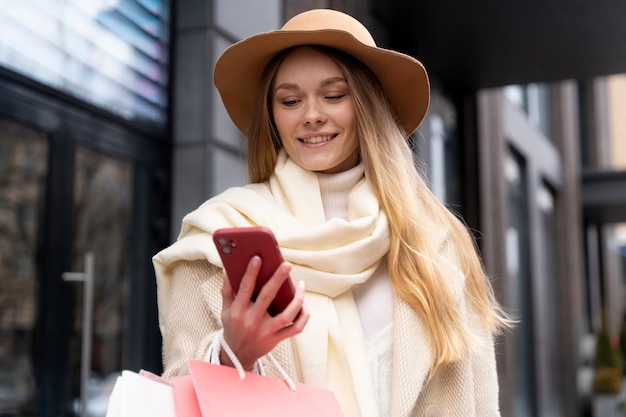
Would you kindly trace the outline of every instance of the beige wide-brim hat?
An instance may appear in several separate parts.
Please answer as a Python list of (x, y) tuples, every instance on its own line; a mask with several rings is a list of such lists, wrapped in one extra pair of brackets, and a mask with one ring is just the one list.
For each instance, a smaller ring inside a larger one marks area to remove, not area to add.
[(428, 109), (430, 93), (428, 77), (424, 67), (420, 62), (412, 57), (399, 52), (378, 47), (366, 27), (349, 15), (338, 11), (327, 9), (317, 9), (304, 12), (293, 17), (279, 30), (256, 34), (234, 44), (225, 50), (216, 62), (214, 73), (214, 81), (228, 113), (236, 125), (247, 136), (260, 88), (260, 82), (265, 67), (275, 55), (284, 50), (298, 45), (320, 45), (335, 48), (355, 57), (366, 65), (377, 77), (395, 111), (400, 124), (408, 137), (418, 127)]

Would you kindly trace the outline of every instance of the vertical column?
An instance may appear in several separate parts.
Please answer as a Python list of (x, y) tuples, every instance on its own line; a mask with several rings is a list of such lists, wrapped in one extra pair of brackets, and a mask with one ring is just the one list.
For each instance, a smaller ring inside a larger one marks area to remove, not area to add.
[(204, 150), (208, 137), (206, 128), (209, 111), (209, 93), (211, 88), (210, 31), (210, 14), (212, 2), (203, 0), (184, 0), (173, 2), (175, 21), (173, 26), (172, 39), (174, 54), (173, 59), (172, 112), (173, 134), (173, 167), (171, 236), (176, 237), (180, 229), (180, 221), (185, 214), (200, 204), (206, 198), (204, 173), (205, 159)]

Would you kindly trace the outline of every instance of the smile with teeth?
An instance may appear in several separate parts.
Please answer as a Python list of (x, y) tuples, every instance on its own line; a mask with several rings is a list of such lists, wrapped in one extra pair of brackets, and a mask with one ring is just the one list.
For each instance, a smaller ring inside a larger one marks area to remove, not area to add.
[(337, 135), (322, 135), (318, 136), (314, 136), (305, 138), (300, 138), (299, 140), (305, 143), (315, 144), (329, 141), (335, 137)]

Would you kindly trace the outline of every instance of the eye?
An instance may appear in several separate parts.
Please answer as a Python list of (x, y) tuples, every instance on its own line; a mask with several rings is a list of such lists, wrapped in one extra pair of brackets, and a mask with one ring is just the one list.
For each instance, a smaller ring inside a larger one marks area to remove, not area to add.
[(281, 104), (287, 107), (292, 107), (296, 105), (300, 102), (300, 100), (294, 99), (290, 99), (288, 100), (281, 100)]
[(293, 107), (298, 105), (302, 100), (298, 95), (290, 94), (279, 94), (275, 96), (275, 101), (278, 105), (286, 107)]
[(325, 96), (326, 100), (333, 102), (338, 101), (339, 101), (348, 95), (345, 93), (333, 93)]

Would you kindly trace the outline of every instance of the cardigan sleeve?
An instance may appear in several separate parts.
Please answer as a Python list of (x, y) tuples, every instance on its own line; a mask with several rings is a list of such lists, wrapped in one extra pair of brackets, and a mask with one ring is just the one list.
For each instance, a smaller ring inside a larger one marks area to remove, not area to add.
[(473, 355), (474, 391), (476, 412), (475, 416), (496, 417), (500, 416), (499, 403), (499, 391), (494, 344), (492, 340), (485, 344), (485, 350), (480, 354)]
[(483, 348), (467, 354), (464, 358), (458, 361), (443, 365), (431, 378), (419, 394), (419, 398), (413, 411), (411, 417), (430, 415), (445, 417), (465, 416), (470, 417), (500, 417), (498, 393), (498, 384), (493, 343), (490, 335), (486, 331)]
[(499, 398), (499, 388), (495, 353), (494, 336), (486, 327), (476, 312), (470, 305), (467, 294), (463, 299), (461, 307), (467, 326), (473, 330), (473, 341), (466, 358), (460, 362), (465, 364), (471, 382), (467, 381), (465, 386), (468, 390), (467, 394), (471, 396), (474, 410), (473, 416), (480, 417), (500, 417)]
[(221, 302), (222, 270), (205, 260), (179, 261), (173, 266), (167, 308), (159, 307), (167, 312), (161, 324), (163, 341), (162, 354), (164, 368), (163, 377), (169, 380), (175, 376), (189, 373), (186, 364), (188, 358), (204, 360), (208, 349), (216, 333), (222, 326), (220, 317), (222, 300)]

